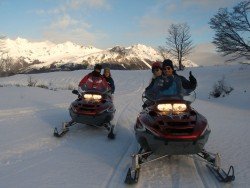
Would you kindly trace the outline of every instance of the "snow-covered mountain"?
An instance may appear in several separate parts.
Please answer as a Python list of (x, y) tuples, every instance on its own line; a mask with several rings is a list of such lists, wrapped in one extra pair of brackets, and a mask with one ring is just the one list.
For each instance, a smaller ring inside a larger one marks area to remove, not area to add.
[[(69, 70), (86, 68), (90, 68), (97, 63), (101, 63), (109, 66), (114, 69), (149, 69), (153, 61), (162, 61), (163, 59), (160, 53), (152, 47), (138, 44), (127, 47), (115, 46), (115, 47), (103, 50), (90, 46), (84, 46), (69, 42), (58, 44), (53, 43), (49, 41), (37, 42), (30, 42), (26, 39), (18, 38), (16, 40), (6, 39), (4, 41), (6, 52), (3, 56), (4, 61), (1, 63), (0, 67), (3, 71), (26, 72), (41, 72), (54, 70)], [(183, 64), (188, 67), (198, 66), (189, 60), (186, 60)], [(169, 56), (174, 62), (177, 66), (177, 61), (173, 58)]]

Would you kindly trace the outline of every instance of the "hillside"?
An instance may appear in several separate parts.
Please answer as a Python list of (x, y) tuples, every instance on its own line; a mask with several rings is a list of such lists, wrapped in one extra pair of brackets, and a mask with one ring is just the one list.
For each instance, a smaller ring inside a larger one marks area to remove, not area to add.
[[(84, 46), (69, 42), (58, 44), (53, 43), (49, 41), (37, 42), (30, 42), (26, 39), (18, 38), (16, 40), (6, 39), (4, 40), (6, 52), (3, 56), (0, 66), (2, 74), (5, 72), (14, 73), (30, 73), (45, 72), (67, 70), (89, 69), (93, 67), (93, 64), (100, 63), (110, 67), (113, 69), (128, 70), (134, 70), (149, 69), (152, 63), (156, 61), (162, 61), (163, 59), (159, 52), (153, 48), (142, 44), (138, 44), (127, 47), (116, 46), (111, 48), (102, 50), (91, 46)], [(198, 65), (188, 60), (183, 63), (185, 67), (194, 67)], [(169, 55), (169, 58), (173, 60), (177, 66), (177, 61)]]

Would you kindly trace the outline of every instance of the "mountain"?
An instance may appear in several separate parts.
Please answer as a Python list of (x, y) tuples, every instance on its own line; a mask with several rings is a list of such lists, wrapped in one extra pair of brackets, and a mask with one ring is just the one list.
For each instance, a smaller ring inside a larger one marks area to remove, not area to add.
[[(131, 70), (138, 69), (149, 69), (154, 61), (162, 61), (163, 59), (160, 53), (152, 47), (138, 44), (127, 47), (116, 46), (105, 50), (99, 49), (92, 46), (84, 46), (73, 43), (69, 41), (61, 44), (56, 44), (49, 41), (37, 42), (30, 42), (26, 39), (18, 38), (15, 40), (7, 39), (3, 40), (7, 53), (4, 54), (0, 66), (2, 72), (13, 73), (25, 73), (44, 72), (66, 70), (71, 70), (92, 68), (95, 63), (100, 63), (113, 69), (127, 69)], [(184, 66), (191, 67), (198, 66), (190, 61), (185, 61)], [(177, 63), (170, 55), (168, 57)]]

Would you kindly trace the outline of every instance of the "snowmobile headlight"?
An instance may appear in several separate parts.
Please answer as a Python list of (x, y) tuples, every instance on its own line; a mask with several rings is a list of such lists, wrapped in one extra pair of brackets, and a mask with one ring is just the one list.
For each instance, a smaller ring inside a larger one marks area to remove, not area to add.
[(84, 98), (87, 99), (92, 99), (92, 97), (93, 99), (92, 94), (84, 94)]
[(103, 97), (102, 96), (97, 94), (93, 94), (93, 99), (98, 100), (99, 100)]
[(98, 100), (102, 99), (102, 96), (98, 94), (84, 94), (84, 99), (91, 100)]
[(161, 111), (171, 111), (172, 109), (172, 104), (158, 104), (157, 107), (158, 110)]
[(187, 108), (186, 104), (180, 103), (174, 103), (173, 106), (173, 111), (176, 112), (182, 112), (186, 110)]

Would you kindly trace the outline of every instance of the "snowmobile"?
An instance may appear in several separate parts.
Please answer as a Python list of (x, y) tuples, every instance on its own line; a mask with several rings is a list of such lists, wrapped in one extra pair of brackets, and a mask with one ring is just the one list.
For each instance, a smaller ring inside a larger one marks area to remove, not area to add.
[(132, 184), (138, 181), (141, 166), (164, 157), (174, 155), (192, 155), (192, 157), (196, 156), (206, 163), (206, 165), (220, 182), (229, 182), (235, 179), (233, 166), (232, 165), (226, 173), (221, 167), (220, 163), (221, 159), (219, 154), (214, 154), (206, 151), (204, 147), (211, 131), (206, 118), (191, 107), (191, 103), (195, 100), (196, 96), (194, 91), (190, 93), (182, 88), (176, 91), (176, 93), (169, 95), (168, 92), (153, 92), (147, 91), (142, 94), (142, 99), (145, 105), (143, 109), (138, 116), (134, 127), (136, 139), (139, 144), (140, 148), (137, 153), (132, 155), (132, 164), (127, 173), (125, 180), (125, 184)]
[(108, 131), (108, 139), (115, 139), (115, 134), (113, 133), (114, 129), (114, 125), (110, 124), (113, 118), (116, 110), (114, 106), (111, 91), (106, 88), (101, 88), (101, 89), (97, 87), (93, 88), (87, 88), (84, 86), (78, 89), (71, 92), (79, 97), (74, 101), (72, 102), (69, 108), (69, 112), (72, 120), (63, 124), (61, 129), (55, 128), (54, 131), (54, 137), (61, 137), (68, 132), (70, 127), (78, 123), (93, 126), (106, 128)]

